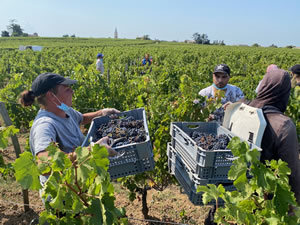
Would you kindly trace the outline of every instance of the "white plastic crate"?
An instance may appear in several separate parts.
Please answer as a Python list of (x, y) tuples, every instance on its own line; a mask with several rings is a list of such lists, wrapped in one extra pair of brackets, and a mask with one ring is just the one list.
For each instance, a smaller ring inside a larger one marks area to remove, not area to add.
[[(116, 158), (110, 158), (110, 163), (108, 171), (112, 179), (140, 173), (154, 169), (154, 163), (152, 147), (149, 134), (145, 111), (143, 108), (136, 109), (124, 112), (117, 114), (121, 117), (128, 116), (133, 116), (137, 120), (144, 120), (144, 127), (146, 134), (146, 141), (139, 143), (134, 143), (112, 148), (118, 152), (124, 152), (123, 156)], [(82, 145), (83, 146), (88, 146), (90, 143), (90, 141), (97, 141), (94, 138), (96, 132), (101, 124), (109, 122), (112, 119), (108, 116), (94, 118), (91, 124), (87, 135)]]
[(261, 143), (264, 132), (266, 126), (266, 122), (263, 113), (262, 109), (257, 108), (249, 106), (243, 103), (237, 102), (227, 106), (225, 113), (224, 120), (222, 125), (233, 133), (238, 135), (241, 138), (255, 144), (257, 147), (261, 147)]
[[(235, 188), (231, 181), (227, 179), (223, 180), (219, 179), (199, 179), (196, 175), (192, 173), (186, 165), (181, 161), (180, 156), (176, 153), (175, 149), (171, 145), (171, 143), (168, 143), (167, 153), (168, 155), (168, 162), (169, 172), (174, 175), (179, 183), (182, 187), (192, 203), (196, 205), (203, 205), (202, 197), (203, 193), (197, 192), (197, 186), (200, 185), (214, 184), (218, 187), (218, 184), (222, 184), (225, 188), (225, 189), (230, 191), (235, 190)], [(220, 198), (217, 204), (221, 205), (225, 203), (221, 199)], [(207, 204), (212, 205), (216, 205), (215, 201), (212, 201)]]

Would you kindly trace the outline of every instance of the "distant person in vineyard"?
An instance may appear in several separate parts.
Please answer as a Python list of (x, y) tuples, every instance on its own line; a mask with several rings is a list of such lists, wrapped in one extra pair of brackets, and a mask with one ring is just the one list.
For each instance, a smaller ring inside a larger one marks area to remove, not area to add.
[(300, 86), (300, 64), (298, 64), (294, 65), (294, 66), (290, 68), (290, 70), (292, 73), (292, 87), (299, 86)]
[[(233, 85), (228, 84), (230, 77), (230, 69), (228, 65), (224, 64), (220, 64), (215, 67), (213, 74), (213, 84), (207, 88), (203, 89), (199, 92), (199, 95), (204, 96), (208, 98), (213, 98), (217, 95), (216, 94), (217, 91), (221, 91), (225, 92), (225, 96), (221, 101), (221, 102), (224, 106), (227, 102), (231, 102), (233, 103), (239, 100), (244, 98), (244, 95), (240, 88), (237, 87)], [(221, 123), (223, 122), (224, 114), (224, 109), (225, 108), (221, 107), (214, 112), (213, 115), (210, 116), (209, 120), (213, 120), (218, 122)]]
[(262, 148), (261, 161), (276, 159), (275, 160), (281, 159), (289, 164), (287, 165), (291, 170), (291, 174), (289, 180), (292, 190), (295, 194), (298, 203), (300, 203), (300, 172), (299, 149), (296, 127), (292, 120), (288, 117), (284, 115), (284, 113), (287, 107), (291, 89), (291, 81), (289, 73), (281, 69), (277, 69), (269, 72), (265, 75), (258, 90), (257, 98), (247, 103), (251, 106), (259, 108), (262, 108), (267, 124), (263, 137), (261, 147)]
[[(108, 115), (118, 113), (118, 110), (111, 108), (107, 108), (94, 112), (82, 114), (71, 107), (73, 91), (71, 85), (78, 82), (53, 73), (45, 73), (37, 76), (33, 83), (30, 91), (25, 91), (21, 94), (20, 103), (24, 106), (31, 106), (34, 102), (36, 98), (40, 105), (40, 109), (34, 121), (30, 131), (30, 146), (32, 154), (38, 157), (44, 156), (48, 156), (48, 152), (44, 150), (49, 146), (51, 142), (57, 142), (61, 151), (69, 155), (70, 159), (74, 160), (76, 156), (73, 151), (82, 144), (84, 137), (80, 129), (80, 124), (87, 124), (91, 122), (94, 117)], [(116, 155), (115, 151), (107, 145), (108, 138), (106, 137), (99, 140), (97, 144), (103, 145), (108, 149), (109, 155)], [(47, 179), (47, 176), (40, 176), (41, 185), (45, 183)]]
[(143, 60), (142, 59), (142, 64), (143, 66), (148, 64), (150, 66), (152, 63), (152, 59), (149, 54), (145, 54), (145, 56)]
[[(266, 72), (267, 73), (273, 70), (279, 69), (279, 67), (278, 66), (274, 64), (271, 64), (267, 67)], [(262, 81), (260, 81), (255, 91), (257, 94), (258, 92), (258, 90), (260, 85)]]
[(100, 74), (103, 74), (104, 72), (103, 58), (104, 56), (102, 53), (98, 53), (97, 56), (96, 66), (96, 70), (100, 72)]

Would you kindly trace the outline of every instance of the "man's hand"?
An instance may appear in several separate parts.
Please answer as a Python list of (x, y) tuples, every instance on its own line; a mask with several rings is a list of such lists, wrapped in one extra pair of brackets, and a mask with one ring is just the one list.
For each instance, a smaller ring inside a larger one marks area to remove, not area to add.
[(77, 159), (77, 157), (76, 152), (72, 152), (67, 154), (69, 159), (70, 159), (72, 163)]
[(104, 137), (102, 138), (95, 143), (96, 144), (98, 144), (107, 148), (108, 152), (110, 157), (117, 155), (117, 152), (109, 146), (108, 142), (109, 138), (108, 137)]
[(207, 119), (207, 121), (213, 121), (215, 118), (216, 117), (212, 114), (211, 113)]
[(224, 109), (225, 111), (227, 107), (227, 106), (232, 105), (230, 104), (234, 104), (233, 103), (229, 101), (222, 106)]
[(100, 110), (100, 111), (102, 115), (103, 116), (107, 116), (108, 115), (120, 113), (120, 111), (114, 108), (107, 108)]
[[(82, 125), (83, 123), (83, 125), (91, 123), (92, 120), (96, 117), (106, 116), (108, 115), (113, 115), (117, 113), (120, 113), (120, 111), (116, 109), (112, 108), (104, 108), (104, 109), (93, 112), (91, 112), (83, 114), (83, 119), (81, 123)], [(112, 117), (114, 116), (110, 116)]]

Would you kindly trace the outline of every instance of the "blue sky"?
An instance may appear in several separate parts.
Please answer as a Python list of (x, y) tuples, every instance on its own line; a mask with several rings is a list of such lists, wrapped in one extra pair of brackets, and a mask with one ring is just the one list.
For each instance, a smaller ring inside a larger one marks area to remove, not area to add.
[(182, 41), (188, 39), (192, 39), (192, 34), (196, 32), (207, 34), (210, 40), (223, 40), (227, 44), (246, 44), (251, 45), (255, 43), (265, 46), (273, 44), (280, 46), (292, 45), (300, 46), (300, 0), (210, 0), (186, 0), (182, 1), (156, 0), (141, 1), (133, 0), (108, 0), (104, 1), (98, 0), (0, 0), (0, 31), (5, 30), (11, 19), (16, 19), (26, 33), (36, 32), (43, 37), (60, 37), (64, 34), (74, 34), (78, 37), (112, 37), (116, 26), (120, 38), (128, 38), (132, 39), (147, 34), (153, 39)]

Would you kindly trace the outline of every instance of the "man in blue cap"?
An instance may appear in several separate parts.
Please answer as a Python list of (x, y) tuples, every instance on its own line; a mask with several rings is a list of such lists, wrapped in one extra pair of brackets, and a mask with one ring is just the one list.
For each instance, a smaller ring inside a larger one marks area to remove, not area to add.
[(102, 53), (98, 53), (97, 55), (96, 68), (98, 72), (99, 70), (100, 74), (102, 74), (104, 73), (103, 58), (104, 55)]
[[(240, 88), (237, 87), (233, 85), (228, 84), (230, 77), (230, 69), (228, 65), (224, 64), (220, 64), (215, 67), (213, 74), (213, 84), (210, 86), (201, 90), (198, 95), (205, 96), (208, 98), (213, 98), (215, 97), (217, 92), (224, 92), (224, 98), (222, 98), (221, 102), (224, 106), (227, 102), (231, 102), (233, 103), (244, 98), (244, 95)], [(209, 120), (213, 120), (221, 124), (222, 124), (224, 116), (224, 108), (222, 107), (218, 109), (209, 117)]]

